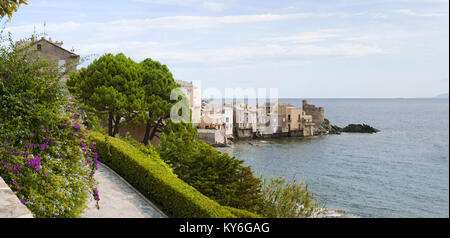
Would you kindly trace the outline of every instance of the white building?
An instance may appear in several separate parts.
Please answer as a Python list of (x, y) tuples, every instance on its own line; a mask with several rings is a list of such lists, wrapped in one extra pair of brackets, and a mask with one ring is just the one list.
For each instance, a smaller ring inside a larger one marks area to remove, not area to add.
[(233, 135), (233, 104), (225, 104), (207, 103), (204, 107), (202, 114), (200, 126), (201, 128), (205, 127), (209, 127), (209, 128), (213, 127), (217, 129), (222, 129), (225, 131), (225, 135)]

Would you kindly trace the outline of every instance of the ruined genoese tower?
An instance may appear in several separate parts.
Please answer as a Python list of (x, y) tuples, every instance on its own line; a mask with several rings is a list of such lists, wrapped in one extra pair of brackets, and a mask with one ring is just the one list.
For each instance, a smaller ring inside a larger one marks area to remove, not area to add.
[(302, 103), (302, 108), (306, 115), (311, 115), (312, 117), (312, 119), (315, 125), (313, 126), (316, 128), (320, 127), (325, 118), (324, 112), (324, 108), (322, 107), (316, 107), (315, 105), (309, 104), (308, 105), (307, 100), (303, 100)]

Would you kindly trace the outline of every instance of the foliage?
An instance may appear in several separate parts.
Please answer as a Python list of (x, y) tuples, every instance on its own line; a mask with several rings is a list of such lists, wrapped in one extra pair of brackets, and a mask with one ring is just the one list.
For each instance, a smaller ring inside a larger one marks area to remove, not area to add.
[(169, 169), (158, 162), (159, 159), (157, 154), (149, 156), (130, 144), (118, 138), (106, 137), (99, 133), (92, 132), (87, 135), (95, 141), (99, 152), (99, 160), (106, 164), (120, 175), (158, 206), (167, 214), (174, 217), (185, 218), (210, 217), (213, 218), (229, 218), (235, 216), (226, 209), (202, 194), (198, 191), (181, 180)]
[(197, 131), (191, 124), (179, 123), (174, 123), (170, 121), (161, 136), (160, 144), (158, 150), (162, 159), (172, 167), (174, 171), (181, 179), (197, 189), (205, 195), (225, 206), (230, 206), (242, 209), (255, 210), (260, 202), (259, 195), (259, 186), (260, 180), (254, 177), (250, 168), (242, 165), (243, 161), (237, 159), (226, 154), (222, 154), (209, 145), (203, 142), (194, 140), (197, 136)]
[(255, 213), (244, 210), (238, 209), (231, 207), (224, 206), (228, 210), (237, 217), (242, 218), (264, 218), (264, 217)]
[(8, 16), (10, 19), (12, 16), (13, 12), (16, 12), (21, 4), (27, 5), (27, 0), (0, 0), (0, 17)]
[(261, 191), (264, 202), (261, 213), (265, 216), (273, 218), (297, 218), (314, 217), (326, 211), (325, 206), (320, 204), (320, 202), (315, 198), (314, 194), (309, 192), (308, 185), (303, 183), (304, 182), (297, 183), (296, 179), (294, 178), (292, 183), (287, 183), (286, 178), (280, 177), (278, 178), (271, 178), (269, 182), (263, 178), (262, 181), (262, 187)]
[(136, 148), (150, 158), (153, 158), (157, 164), (158, 163), (161, 166), (173, 172), (172, 168), (160, 158), (158, 151), (151, 144), (147, 145), (145, 145), (139, 142), (132, 138), (130, 134), (129, 133), (123, 138), (120, 139), (130, 144)]
[(140, 75), (139, 65), (129, 58), (122, 54), (113, 55), (111, 54), (105, 54), (87, 67), (89, 68), (82, 68), (78, 73), (73, 73), (67, 83), (70, 92), (74, 94), (76, 98), (88, 106), (94, 108), (100, 118), (101, 117), (108, 114), (108, 132), (110, 136), (116, 135), (119, 131), (119, 125), (123, 117), (129, 117), (142, 109), (144, 101), (144, 93), (141, 86), (142, 78)]
[(156, 134), (156, 132), (161, 132), (161, 128), (164, 126), (164, 122), (169, 118), (171, 109), (174, 104), (170, 98), (172, 90), (180, 86), (174, 81), (172, 74), (166, 65), (162, 65), (158, 61), (154, 61), (148, 58), (140, 63), (142, 75), (142, 87), (145, 93), (145, 105), (143, 109), (144, 113), (143, 119), (146, 124), (146, 130), (143, 142), (146, 146), (149, 140), (151, 141)]
[(91, 193), (98, 201), (98, 194), (93, 176), (96, 169), (97, 155), (94, 145), (84, 135), (85, 131), (80, 116), (72, 106), (61, 86), (57, 64), (29, 56), (34, 53), (23, 47), (17, 48), (10, 38), (9, 45), (2, 44), (4, 40), (0, 37), (0, 174), (20, 199), (33, 213), (37, 217), (71, 217), (78, 216), (82, 211), (87, 198)]

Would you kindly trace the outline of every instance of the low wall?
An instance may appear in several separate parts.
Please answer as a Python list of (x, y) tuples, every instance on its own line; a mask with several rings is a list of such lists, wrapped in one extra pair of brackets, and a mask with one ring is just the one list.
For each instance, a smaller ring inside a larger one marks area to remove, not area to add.
[(237, 137), (240, 138), (253, 138), (253, 130), (251, 129), (242, 129), (236, 128)]
[(224, 131), (220, 130), (210, 129), (198, 129), (198, 138), (196, 139), (203, 141), (208, 144), (213, 145), (221, 145), (226, 144), (226, 140)]
[(33, 218), (32, 214), (26, 206), (22, 204), (16, 195), (4, 181), (0, 176), (0, 218)]

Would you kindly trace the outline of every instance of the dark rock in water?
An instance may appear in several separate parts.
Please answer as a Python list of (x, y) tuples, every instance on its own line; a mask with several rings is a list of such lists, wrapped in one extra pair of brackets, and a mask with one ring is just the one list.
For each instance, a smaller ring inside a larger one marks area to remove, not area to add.
[(366, 124), (350, 124), (342, 129), (341, 131), (344, 132), (361, 133), (375, 133), (381, 131), (379, 130), (374, 128)]
[(341, 128), (335, 125), (332, 125), (328, 119), (324, 119), (323, 123), (317, 128), (314, 131), (314, 135), (319, 135), (336, 134), (340, 134), (342, 128)]

